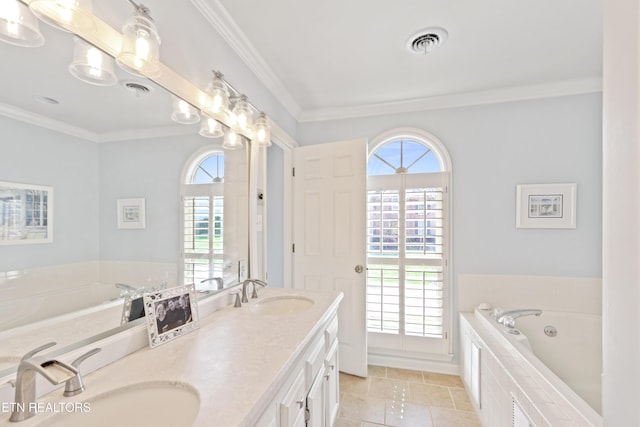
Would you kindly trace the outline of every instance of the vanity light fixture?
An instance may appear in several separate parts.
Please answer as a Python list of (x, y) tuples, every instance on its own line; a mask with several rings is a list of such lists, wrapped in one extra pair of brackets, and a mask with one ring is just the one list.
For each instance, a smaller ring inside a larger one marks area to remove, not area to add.
[(192, 124), (196, 123), (200, 121), (200, 116), (196, 108), (195, 108), (188, 103), (182, 99), (172, 94), (172, 100), (173, 112), (171, 116), (172, 120), (178, 123), (183, 124)]
[(3, 0), (0, 4), (0, 40), (10, 44), (25, 47), (37, 47), (43, 45), (45, 41), (43, 36), (40, 32), (38, 22), (35, 16), (29, 11), (28, 7), (17, 0)]
[(202, 120), (200, 129), (199, 134), (200, 135), (207, 138), (219, 138), (225, 135), (221, 124), (216, 120), (212, 118), (205, 115)]
[(255, 124), (255, 138), (258, 144), (265, 147), (272, 145), (270, 138), (270, 126), (267, 120), (265, 112), (260, 112), (259, 116)]
[(247, 97), (243, 94), (238, 98), (232, 111), (232, 126), (240, 132), (246, 132), (252, 129), (253, 123), (253, 113), (249, 104), (247, 101)]
[(243, 148), (242, 137), (236, 133), (233, 129), (229, 129), (224, 136), (224, 140), (222, 146), (223, 149), (232, 150), (237, 150)]
[(209, 98), (206, 106), (207, 110), (214, 114), (226, 114), (229, 107), (229, 91), (227, 85), (223, 80), (223, 74), (217, 71), (213, 71), (213, 78), (209, 83), (205, 91)]
[(76, 36), (74, 38), (74, 48), (73, 61), (69, 66), (69, 70), (72, 75), (80, 80), (90, 84), (101, 86), (111, 86), (117, 84), (117, 78), (114, 71), (114, 59), (99, 49)]
[(126, 71), (136, 75), (152, 78), (160, 76), (159, 48), (161, 41), (154, 23), (149, 13), (149, 9), (142, 5), (129, 0), (135, 9), (135, 14), (126, 21), (123, 27), (123, 36), (121, 49), (120, 53), (116, 56), (116, 61), (120, 67)]
[(34, 0), (29, 3), (29, 7), (34, 14), (44, 22), (54, 27), (65, 31), (78, 30), (88, 30), (94, 28), (92, 0)]

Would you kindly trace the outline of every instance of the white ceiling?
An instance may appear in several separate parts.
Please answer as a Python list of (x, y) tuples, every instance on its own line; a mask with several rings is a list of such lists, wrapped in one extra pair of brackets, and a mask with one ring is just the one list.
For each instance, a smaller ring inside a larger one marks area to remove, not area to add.
[[(161, 58), (164, 63), (203, 88), (210, 77), (210, 71), (225, 62), (219, 56), (230, 52), (228, 46), (212, 44), (220, 33), (247, 66), (298, 121), (304, 121), (427, 108), (596, 91), (600, 90), (602, 63), (602, 0), (576, 0), (525, 2), (509, 0), (438, 0), (327, 0), (319, 2), (304, 0), (193, 0), (179, 3), (160, 0), (143, 0), (150, 9), (162, 37)], [(67, 131), (96, 140), (116, 139), (140, 128), (166, 129), (175, 127), (167, 118), (170, 113), (169, 96), (151, 82), (145, 83), (153, 90), (150, 96), (138, 97), (120, 86), (108, 88), (91, 86), (75, 80), (67, 71), (72, 52), (71, 35), (41, 24), (47, 44), (39, 48), (22, 48), (0, 43), (0, 113), (16, 117), (29, 117), (32, 113), (51, 118)], [(442, 27), (448, 31), (448, 40), (426, 56), (407, 51), (406, 44), (411, 34), (428, 27)], [(133, 10), (127, 0), (104, 2), (94, 1), (94, 13), (118, 29)], [(38, 103), (33, 96), (45, 96), (58, 99), (61, 105), (55, 106)], [(145, 82), (120, 71), (121, 80)]]

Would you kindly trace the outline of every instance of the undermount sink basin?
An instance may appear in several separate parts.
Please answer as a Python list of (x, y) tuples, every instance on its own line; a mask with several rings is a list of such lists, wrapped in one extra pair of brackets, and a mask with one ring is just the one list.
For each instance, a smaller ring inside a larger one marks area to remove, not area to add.
[(270, 315), (287, 315), (301, 312), (313, 306), (314, 302), (313, 300), (306, 297), (294, 295), (284, 295), (265, 298), (252, 305), (250, 309), (256, 313)]
[(98, 396), (85, 400), (79, 394), (73, 401), (77, 407), (72, 411), (64, 411), (40, 423), (37, 427), (85, 427), (144, 426), (163, 427), (190, 426), (198, 414), (200, 403), (198, 392), (192, 387), (183, 383), (163, 381), (141, 383), (112, 390)]

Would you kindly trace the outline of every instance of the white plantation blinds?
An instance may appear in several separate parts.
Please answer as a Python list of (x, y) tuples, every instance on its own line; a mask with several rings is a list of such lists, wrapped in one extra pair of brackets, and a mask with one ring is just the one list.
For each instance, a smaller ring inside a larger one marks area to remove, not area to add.
[(444, 327), (445, 283), (443, 270), (445, 249), (445, 237), (446, 174), (435, 173), (376, 177), (369, 177), (367, 223), (368, 237), (367, 315), (368, 331), (421, 337), (444, 338)]
[(223, 277), (224, 221), (224, 199), (222, 195), (216, 195), (216, 185), (191, 185), (187, 194), (183, 196), (182, 208), (183, 212), (183, 259), (184, 283), (198, 283), (202, 280), (212, 277)]

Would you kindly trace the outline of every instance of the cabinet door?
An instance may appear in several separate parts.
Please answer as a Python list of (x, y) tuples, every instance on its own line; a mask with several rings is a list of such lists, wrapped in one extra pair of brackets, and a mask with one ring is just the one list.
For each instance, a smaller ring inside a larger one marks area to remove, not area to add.
[(307, 427), (325, 427), (325, 370), (321, 369), (314, 381), (306, 400), (308, 414), (307, 423)]
[(325, 404), (326, 412), (325, 416), (326, 420), (325, 425), (329, 427), (333, 426), (337, 418), (340, 403), (338, 353), (338, 340), (336, 339), (327, 354), (325, 362), (326, 369), (324, 378), (326, 383), (325, 394), (326, 400)]
[(280, 427), (303, 427), (307, 424), (305, 420), (306, 410), (305, 406), (306, 400), (306, 395), (304, 370), (300, 370), (295, 379), (292, 385), (284, 397), (280, 404)]

